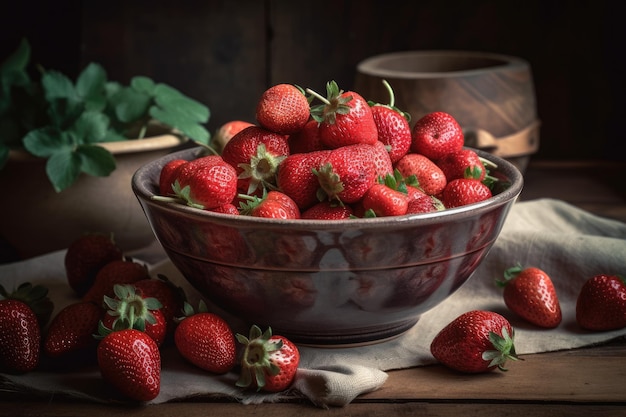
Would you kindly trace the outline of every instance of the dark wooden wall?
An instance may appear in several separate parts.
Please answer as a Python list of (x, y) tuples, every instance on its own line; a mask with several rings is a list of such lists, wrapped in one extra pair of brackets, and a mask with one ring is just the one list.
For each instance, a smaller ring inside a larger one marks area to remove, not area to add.
[(74, 75), (88, 62), (95, 61), (104, 65), (111, 79), (126, 82), (132, 75), (146, 75), (171, 85), (208, 105), (212, 113), (208, 128), (212, 131), (230, 119), (253, 119), (256, 100), (264, 89), (276, 83), (288, 82), (323, 91), (326, 82), (334, 78), (344, 90), (352, 88), (357, 63), (367, 57), (386, 52), (420, 49), (461, 49), (494, 52), (522, 57), (530, 62), (535, 82), (538, 113), (542, 122), (540, 158), (577, 159), (583, 158), (626, 159), (626, 138), (622, 126), (624, 116), (625, 32), (618, 9), (620, 2), (537, 0), (506, 2), (495, 0), (457, 1), (321, 0), (311, 1), (277, 0), (138, 0), (132, 1), (26, 0), (10, 6), (2, 6), (0, 17), (1, 57), (12, 51), (22, 35), (30, 38), (37, 62)]

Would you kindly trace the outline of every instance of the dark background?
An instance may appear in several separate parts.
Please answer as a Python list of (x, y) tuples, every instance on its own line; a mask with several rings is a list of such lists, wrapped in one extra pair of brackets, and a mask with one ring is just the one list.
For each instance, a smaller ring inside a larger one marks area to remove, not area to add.
[(495, 0), (463, 1), (412, 1), (364, 0), (360, 1), (224, 0), (132, 1), (27, 0), (2, 6), (0, 17), (0, 60), (14, 50), (23, 36), (29, 38), (33, 52), (33, 61), (75, 77), (88, 62), (95, 61), (105, 66), (110, 80), (126, 82), (134, 75), (145, 75), (171, 85), (208, 106), (212, 113), (208, 128), (212, 131), (231, 118), (253, 120), (256, 101), (264, 89), (276, 83), (289, 82), (323, 91), (326, 82), (334, 79), (345, 91), (353, 86), (357, 63), (372, 55), (401, 50), (460, 49), (500, 53), (524, 58), (530, 63), (534, 79), (541, 130), (541, 147), (535, 158), (626, 160), (626, 140), (622, 126), (624, 122), (625, 31), (619, 2), (537, 0), (517, 2)]

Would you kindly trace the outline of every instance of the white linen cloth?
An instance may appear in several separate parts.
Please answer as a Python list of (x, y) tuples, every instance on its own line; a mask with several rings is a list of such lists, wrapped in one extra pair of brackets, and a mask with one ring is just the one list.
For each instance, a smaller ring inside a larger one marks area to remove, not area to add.
[[(269, 402), (287, 398), (304, 397), (321, 407), (346, 405), (359, 395), (380, 388), (385, 382), (390, 370), (427, 365), (436, 362), (429, 351), (429, 344), (439, 330), (460, 314), (473, 309), (484, 309), (499, 312), (510, 320), (515, 329), (516, 353), (525, 354), (569, 349), (592, 345), (626, 335), (626, 329), (604, 332), (589, 332), (581, 330), (575, 322), (575, 305), (578, 292), (585, 280), (598, 273), (626, 274), (626, 224), (594, 215), (558, 200), (542, 199), (514, 204), (497, 241), (484, 261), (467, 283), (446, 300), (425, 314), (415, 326), (400, 337), (382, 343), (365, 346), (332, 349), (301, 346), (301, 363), (293, 388), (285, 393), (269, 394), (243, 391), (235, 387), (237, 376), (234, 372), (218, 376), (200, 370), (183, 361), (172, 346), (163, 349), (161, 391), (152, 404), (195, 397), (231, 397), (245, 403)], [(564, 321), (556, 329), (542, 330), (522, 321), (505, 308), (500, 289), (494, 283), (506, 269), (518, 263), (541, 268), (552, 277), (561, 303)], [(101, 402), (122, 401), (103, 383), (96, 365), (71, 372), (36, 371), (23, 375), (0, 374), (0, 390), (27, 390), (42, 395), (62, 395)], [(0, 265), (0, 281), (6, 288), (26, 281), (48, 285), (57, 311), (75, 299), (65, 280), (63, 262), (64, 250), (22, 262)], [(199, 299), (199, 294), (189, 286), (168, 260), (151, 267), (152, 274), (163, 273), (173, 281), (184, 287), (192, 303)], [(235, 330), (247, 334), (247, 329), (234, 318), (226, 316)]]

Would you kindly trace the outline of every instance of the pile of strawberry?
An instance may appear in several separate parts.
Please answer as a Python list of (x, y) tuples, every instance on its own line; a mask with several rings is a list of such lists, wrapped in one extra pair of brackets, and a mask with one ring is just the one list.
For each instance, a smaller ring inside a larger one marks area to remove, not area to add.
[(202, 301), (197, 312), (188, 304), (184, 291), (162, 276), (151, 277), (145, 266), (125, 256), (109, 235), (91, 234), (79, 238), (69, 247), (65, 256), (65, 269), (69, 286), (75, 293), (77, 299), (53, 315), (54, 307), (44, 286), (23, 284), (10, 294), (0, 285), (0, 372), (23, 373), (39, 369), (64, 372), (83, 366), (97, 364), (104, 381), (129, 400), (148, 401), (159, 395), (161, 384), (161, 349), (172, 344), (184, 359), (199, 368), (215, 374), (223, 374), (236, 369), (239, 373), (238, 387), (276, 392), (287, 389), (293, 381), (299, 362), (299, 350), (288, 338), (272, 334), (270, 327), (264, 333), (256, 326), (252, 326), (249, 337), (234, 333), (224, 318), (208, 311)]
[(493, 167), (473, 150), (465, 148), (463, 131), (453, 116), (444, 112), (435, 112), (422, 116), (411, 129), (409, 115), (394, 107), (393, 89), (386, 83), (390, 96), (390, 104), (371, 103), (354, 91), (343, 91), (332, 81), (327, 84), (327, 96), (289, 84), (278, 84), (263, 92), (256, 109), (256, 124), (234, 120), (221, 127), (214, 139), (222, 151), (190, 161), (175, 159), (164, 166), (159, 179), (159, 199), (170, 199), (197, 208), (224, 213), (272, 218), (334, 220), (338, 219), (393, 216), (436, 211), (478, 202), (491, 197), (495, 178), (487, 173)]
[[(508, 320), (502, 315), (492, 311), (473, 310), (460, 315), (440, 331), (431, 342), (430, 350), (433, 356), (440, 362), (450, 368), (466, 373), (481, 373), (496, 369), (507, 370), (504, 366), (508, 359), (517, 360), (514, 343), (514, 330)], [(536, 267), (524, 267), (517, 265), (504, 271), (504, 279), (496, 281), (497, 285), (503, 288), (503, 299), (508, 309), (518, 317), (530, 324), (543, 329), (552, 329), (558, 327), (562, 320), (561, 306), (552, 280), (546, 272)], [(580, 289), (576, 303), (576, 322), (583, 329), (590, 331), (606, 331), (626, 328), (626, 281), (617, 275), (598, 274), (587, 280)]]

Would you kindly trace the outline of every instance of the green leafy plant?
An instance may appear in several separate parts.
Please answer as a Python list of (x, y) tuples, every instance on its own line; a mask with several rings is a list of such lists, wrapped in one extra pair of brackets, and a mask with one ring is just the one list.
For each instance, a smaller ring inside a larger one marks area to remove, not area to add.
[(35, 156), (46, 159), (46, 173), (55, 190), (59, 192), (71, 186), (81, 173), (96, 176), (108, 176), (116, 167), (114, 156), (98, 143), (145, 138), (149, 124), (159, 123), (170, 128), (175, 132), (200, 144), (208, 145), (210, 135), (203, 125), (208, 122), (210, 115), (208, 107), (184, 95), (173, 87), (156, 82), (145, 76), (133, 77), (128, 86), (109, 80), (103, 67), (96, 63), (89, 63), (74, 81), (58, 71), (36, 67), (40, 80), (32, 80), (29, 71), (31, 50), (28, 41), (24, 39), (15, 52), (0, 64), (0, 169), (8, 162), (10, 149), (22, 149)]

